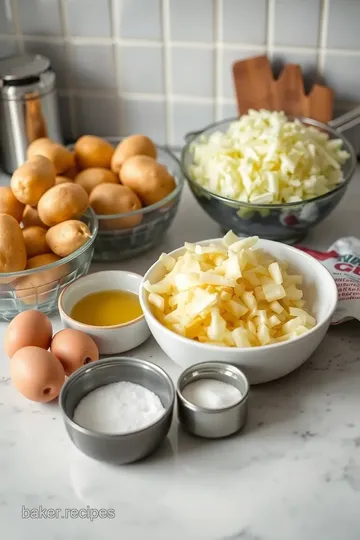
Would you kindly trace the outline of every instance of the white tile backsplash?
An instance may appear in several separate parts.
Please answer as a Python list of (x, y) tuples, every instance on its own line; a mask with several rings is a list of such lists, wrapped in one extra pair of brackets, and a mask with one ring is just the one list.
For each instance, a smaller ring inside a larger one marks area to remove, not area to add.
[(214, 93), (214, 50), (210, 49), (194, 48), (175, 46), (171, 48), (171, 93), (177, 95), (183, 95), (200, 97), (205, 98), (211, 98)]
[[(67, 19), (68, 31), (71, 36), (78, 37), (106, 37), (110, 38), (112, 34), (110, 9), (111, 5), (111, 0), (65, 0), (66, 15)], [(78, 15), (80, 11), (81, 16)]]
[(223, 13), (221, 21), (221, 38), (223, 42), (246, 43), (263, 45), (266, 40), (267, 0), (223, 0)]
[(196, 129), (217, 119), (237, 115), (232, 76), (232, 65), (235, 61), (262, 54), (270, 56), (275, 77), (285, 63), (298, 63), (303, 70), (306, 90), (310, 90), (314, 82), (323, 80), (336, 91), (336, 106), (348, 109), (360, 102), (360, 33), (358, 27), (360, 16), (360, 0), (0, 0), (0, 58), (22, 51), (48, 56), (57, 75), (64, 136), (68, 138), (86, 131), (93, 131), (103, 135), (123, 135), (142, 131), (161, 143), (181, 145), (185, 131)]
[(274, 44), (282, 46), (293, 46), (316, 47), (319, 42), (321, 0), (275, 0), (275, 13)]
[(213, 0), (163, 0), (169, 2), (170, 14), (170, 32), (171, 40), (176, 41), (205, 42), (212, 42), (214, 34), (214, 4)]
[(120, 128), (120, 112), (119, 101), (117, 98), (105, 97), (98, 98), (86, 96), (80, 96), (74, 98), (76, 121), (77, 129), (75, 135), (76, 138), (82, 134), (94, 134), (100, 136), (115, 136), (119, 134)]
[(360, 0), (329, 0), (328, 30), (327, 45), (330, 48), (360, 49), (360, 33), (359, 29), (360, 15)]
[(60, 36), (63, 32), (63, 28), (60, 9), (60, 0), (17, 0), (17, 3), (19, 15), (19, 22), (22, 33), (28, 35), (32, 34), (46, 36)]
[(136, 133), (145, 133), (157, 143), (163, 145), (166, 141), (166, 115), (165, 108), (166, 106), (164, 101), (148, 101), (123, 99), (121, 102), (120, 113), (121, 111), (120, 122), (120, 134), (124, 136)]
[(115, 22), (118, 35), (122, 38), (133, 39), (162, 40), (162, 4), (161, 0), (112, 0), (117, 3), (116, 18)]
[(112, 44), (106, 45), (107, 44), (95, 45), (74, 43), (70, 45), (70, 61), (71, 83), (72, 87), (76, 89), (91, 90), (111, 90), (116, 88), (116, 76), (115, 67), (114, 48)]
[(171, 110), (173, 121), (173, 131), (171, 135), (171, 144), (175, 146), (182, 146), (184, 143), (184, 136), (190, 132), (201, 129), (214, 122), (214, 107), (210, 104), (199, 104), (176, 102), (171, 103)]
[[(11, 0), (0, 0), (0, 34), (15, 34), (15, 28), (14, 15), (12, 9), (12, 5)], [(1, 55), (1, 50), (0, 53)]]
[(154, 46), (140, 46), (118, 46), (118, 55), (120, 70), (120, 84), (122, 92), (129, 93), (162, 94), (164, 90), (163, 47), (158, 45)]

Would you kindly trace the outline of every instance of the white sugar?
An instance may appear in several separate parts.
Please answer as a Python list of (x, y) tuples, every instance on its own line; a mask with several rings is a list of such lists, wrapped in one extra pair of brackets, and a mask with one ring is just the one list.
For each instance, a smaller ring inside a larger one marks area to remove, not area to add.
[(73, 420), (81, 426), (97, 432), (112, 434), (118, 434), (125, 433), (142, 429), (154, 423), (163, 415), (165, 410), (158, 396), (143, 386), (133, 383), (125, 381), (113, 383), (97, 388), (85, 396), (79, 403), (74, 412)]
[(241, 399), (242, 395), (238, 388), (225, 382), (213, 379), (207, 379), (199, 379), (186, 385), (182, 390), (182, 394), (187, 401), (197, 406), (209, 409), (219, 409), (234, 405), (236, 403)]

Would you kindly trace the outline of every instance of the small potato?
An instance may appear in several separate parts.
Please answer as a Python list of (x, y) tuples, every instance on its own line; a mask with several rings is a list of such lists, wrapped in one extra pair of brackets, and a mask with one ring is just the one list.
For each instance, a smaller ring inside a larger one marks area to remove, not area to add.
[(40, 268), (38, 272), (23, 277), (17, 280), (15, 284), (16, 295), (24, 303), (28, 305), (40, 305), (45, 302), (48, 302), (51, 294), (54, 298), (56, 302), (57, 292), (57, 281), (66, 275), (69, 271), (69, 266), (65, 264), (59, 267), (46, 270), (46, 266), (61, 259), (53, 254), (44, 254), (30, 258), (26, 266), (26, 269)]
[(67, 170), (63, 172), (63, 176), (64, 176), (70, 179), (70, 180), (74, 180), (77, 175), (79, 172), (78, 167), (77, 169), (76, 163), (75, 165), (71, 167)]
[(83, 214), (88, 207), (89, 203), (89, 199), (85, 190), (79, 185), (72, 183), (66, 183), (55, 186), (44, 194), (41, 198), (38, 204), (38, 211), (40, 219), (48, 226), (50, 227), (67, 220), (79, 217)]
[(0, 273), (4, 273), (20, 271), (24, 270), (26, 266), (26, 258), (27, 260), (25, 244), (21, 229), (19, 224), (13, 216), (6, 214), (0, 214)]
[(56, 185), (67, 183), (71, 183), (74, 181), (69, 178), (65, 176), (56, 176), (55, 182), (55, 186)]
[(85, 169), (95, 167), (100, 167), (110, 169), (111, 159), (114, 152), (114, 148), (110, 143), (99, 137), (91, 135), (85, 135), (78, 139), (75, 145), (76, 162), (80, 169)]
[[(128, 187), (117, 184), (99, 184), (92, 192), (90, 196), (90, 204), (96, 213), (106, 215), (125, 213), (140, 209), (142, 206), (140, 201), (136, 194)], [(140, 215), (129, 216), (117, 219), (100, 220), (100, 226), (102, 229), (115, 230), (132, 228), (139, 224), (144, 216)]]
[(32, 206), (36, 205), (44, 193), (52, 187), (54, 186), (56, 174), (54, 166), (46, 157), (40, 156), (34, 156), (18, 168), (14, 173), (11, 179), (11, 188), (16, 199), (22, 203), (27, 204)]
[(47, 230), (45, 228), (38, 226), (32, 226), (22, 229), (28, 260), (29, 258), (39, 255), (52, 252), (51, 251), (46, 240), (46, 234)]
[(26, 205), (23, 213), (22, 220), (24, 227), (37, 226), (44, 227), (42, 228), (47, 228), (47, 227), (40, 219), (36, 208), (32, 207), (33, 206)]
[(75, 179), (75, 183), (81, 185), (86, 191), (90, 195), (91, 191), (98, 185), (103, 183), (107, 183), (118, 184), (119, 182), (118, 176), (111, 171), (107, 169), (103, 168), (89, 168), (84, 170), (77, 175)]
[(65, 257), (69, 255), (86, 243), (91, 236), (90, 230), (85, 223), (77, 220), (67, 220), (52, 227), (47, 231), (46, 236), (47, 243), (50, 247), (52, 252), (61, 257)]
[(2, 213), (7, 214), (12, 216), (20, 223), (22, 219), (23, 212), (25, 207), (22, 203), (17, 200), (12, 191), (10, 187), (6, 186), (0, 186), (0, 214)]
[(112, 157), (111, 164), (111, 168), (114, 173), (119, 174), (121, 168), (125, 160), (133, 156), (140, 155), (146, 155), (156, 160), (157, 150), (151, 139), (143, 135), (133, 135), (126, 138), (118, 144)]
[(139, 197), (144, 205), (151, 205), (163, 199), (175, 189), (176, 185), (174, 178), (171, 176), (166, 167), (147, 156), (133, 156), (124, 162), (120, 172), (120, 179), (123, 185), (127, 186), (133, 190)]
[(28, 259), (26, 266), (26, 270), (30, 269), (39, 268), (57, 261), (60, 260), (60, 257), (52, 253), (47, 253), (49, 254), (42, 254)]
[(53, 164), (58, 175), (63, 173), (75, 164), (75, 156), (73, 152), (61, 145), (47, 138), (39, 138), (30, 144), (27, 150), (27, 157), (30, 159), (38, 154), (49, 159)]

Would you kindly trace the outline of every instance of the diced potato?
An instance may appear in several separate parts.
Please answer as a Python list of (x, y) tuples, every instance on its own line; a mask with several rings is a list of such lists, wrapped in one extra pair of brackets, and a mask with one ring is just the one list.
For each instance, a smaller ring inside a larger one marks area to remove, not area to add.
[(269, 255), (256, 248), (257, 237), (240, 239), (232, 233), (228, 233), (220, 246), (204, 246), (193, 244), (186, 244), (184, 253), (176, 261), (171, 255), (161, 254), (160, 259), (167, 273), (163, 279), (156, 283), (145, 282), (144, 287), (148, 293), (148, 299), (156, 318), (165, 326), (178, 334), (202, 343), (232, 347), (255, 347), (278, 343), (301, 336), (316, 324), (315, 318), (306, 311), (302, 290), (296, 286), (301, 285), (302, 277), (298, 275), (288, 275), (286, 263), (272, 259)]

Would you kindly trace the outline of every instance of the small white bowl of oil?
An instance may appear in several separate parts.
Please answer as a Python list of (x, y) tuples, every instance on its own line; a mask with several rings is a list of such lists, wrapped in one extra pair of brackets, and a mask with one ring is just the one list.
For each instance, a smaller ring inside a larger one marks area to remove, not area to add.
[(70, 284), (67, 288), (63, 290), (59, 298), (58, 305), (63, 327), (76, 329), (86, 333), (94, 339), (101, 355), (116, 354), (130, 350), (140, 345), (151, 335), (139, 302), (139, 292), (142, 276), (135, 273), (124, 271), (104, 271), (91, 274), (83, 277)]

